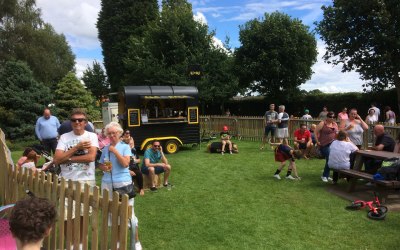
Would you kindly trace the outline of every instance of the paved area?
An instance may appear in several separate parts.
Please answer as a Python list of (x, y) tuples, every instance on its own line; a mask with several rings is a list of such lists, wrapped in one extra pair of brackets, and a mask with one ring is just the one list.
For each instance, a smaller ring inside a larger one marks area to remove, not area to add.
[[(326, 190), (344, 199), (349, 200), (349, 205), (351, 201), (358, 200), (363, 200), (368, 201), (373, 200), (374, 196), (373, 192), (375, 188), (372, 186), (358, 185), (355, 191), (350, 193), (347, 190), (348, 184), (339, 181), (338, 185), (329, 185)], [(383, 201), (384, 205), (388, 207), (389, 211), (400, 211), (400, 190), (391, 190), (384, 192), (388, 192), (378, 196), (381, 201), (382, 195), (388, 195), (386, 200)]]

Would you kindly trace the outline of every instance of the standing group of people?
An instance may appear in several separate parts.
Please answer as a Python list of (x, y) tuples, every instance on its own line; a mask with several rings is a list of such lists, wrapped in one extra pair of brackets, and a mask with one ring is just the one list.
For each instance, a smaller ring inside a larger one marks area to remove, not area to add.
[[(290, 117), (284, 111), (284, 107), (279, 109), (279, 114), (274, 110), (276, 105), (270, 104), (269, 109), (264, 116), (264, 122), (265, 126), (263, 140), (261, 147), (262, 150), (269, 136), (271, 145), (277, 146), (275, 150), (275, 160), (281, 163), (274, 175), (275, 178), (280, 179), (279, 174), (284, 166), (285, 161), (290, 159), (291, 163), (290, 162), (286, 179), (299, 179), (298, 176), (292, 177), (291, 172), (295, 167), (294, 158), (307, 157), (310, 151), (314, 146), (318, 147), (320, 154), (326, 159), (325, 164), (321, 179), (324, 182), (332, 181), (336, 184), (338, 177), (336, 171), (331, 179), (330, 172), (331, 169), (337, 169), (350, 168), (354, 163), (354, 153), (363, 147), (363, 133), (369, 129), (369, 124), (374, 124), (378, 119), (380, 111), (373, 103), (365, 119), (362, 119), (354, 107), (348, 111), (346, 107), (338, 114), (338, 120), (333, 112), (324, 107), (318, 117), (323, 119), (318, 125), (312, 124), (309, 130), (306, 124), (301, 124), (299, 128), (294, 132), (294, 149), (288, 145), (285, 135), (278, 132), (279, 126), (282, 122), (282, 117)], [(400, 136), (397, 140), (397, 144), (389, 135), (385, 133), (383, 125), (375, 125), (373, 131), (375, 138), (374, 145), (371, 150), (399, 151), (400, 145)], [(365, 159), (365, 167), (367, 172), (375, 173), (380, 166), (380, 162), (370, 159)], [(387, 121), (396, 117), (388, 107), (385, 112), (387, 116)], [(309, 110), (305, 110), (305, 114), (302, 118), (306, 120), (310, 120)], [(279, 143), (275, 143), (275, 137), (279, 138)]]
[[(129, 136), (129, 131), (124, 132), (119, 123), (113, 122), (106, 125), (99, 136), (92, 132), (85, 130), (88, 124), (87, 114), (82, 109), (75, 109), (71, 112), (69, 123), (71, 127), (71, 131), (60, 135), (58, 132), (62, 126), (56, 117), (51, 115), (50, 110), (45, 109), (42, 117), (39, 118), (36, 124), (36, 133), (43, 146), (50, 152), (54, 152), (53, 163), (60, 166), (61, 171), (60, 176), (66, 179), (82, 183), (87, 183), (91, 187), (96, 185), (95, 175), (96, 159), (99, 149), (101, 152), (98, 168), (104, 171), (101, 184), (102, 190), (107, 189), (111, 191), (115, 189), (128, 185), (132, 183), (132, 176), (141, 177), (141, 172), (150, 176), (153, 184), (151, 190), (156, 191), (154, 180), (154, 175), (164, 172), (164, 186), (171, 186), (168, 179), (171, 167), (163, 153), (160, 142), (153, 142), (153, 147), (145, 151), (144, 162), (141, 169), (137, 166), (139, 162), (135, 154), (133, 138)], [(29, 152), (26, 157), (21, 159), (21, 165), (26, 164), (32, 160)], [(142, 178), (137, 178), (139, 185), (139, 194), (144, 195)], [(137, 219), (133, 211), (132, 216), (133, 225), (137, 228)], [(141, 249), (141, 244), (136, 233), (136, 249)], [(135, 198), (131, 198), (128, 203), (133, 207)], [(129, 169), (131, 165), (136, 165), (136, 168)], [(37, 163), (37, 154), (33, 160)], [(106, 160), (112, 163), (106, 165)], [(90, 216), (84, 215), (81, 210), (81, 216)], [(112, 191), (109, 196), (112, 198)], [(77, 216), (73, 214), (73, 219)], [(65, 205), (68, 206), (67, 200)]]

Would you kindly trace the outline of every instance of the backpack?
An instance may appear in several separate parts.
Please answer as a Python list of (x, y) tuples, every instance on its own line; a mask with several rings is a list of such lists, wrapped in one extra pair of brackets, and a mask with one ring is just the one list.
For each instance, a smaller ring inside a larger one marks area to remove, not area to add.
[(381, 167), (378, 171), (378, 173), (382, 176), (384, 180), (400, 180), (400, 160), (398, 160), (394, 162), (389, 166), (387, 167)]

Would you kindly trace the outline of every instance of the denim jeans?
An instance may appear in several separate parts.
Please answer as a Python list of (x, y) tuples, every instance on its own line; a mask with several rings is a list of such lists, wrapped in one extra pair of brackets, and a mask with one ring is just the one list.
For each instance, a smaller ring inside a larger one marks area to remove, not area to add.
[(320, 151), (322, 156), (326, 159), (326, 161), (322, 176), (328, 178), (330, 174), (330, 169), (328, 165), (330, 151), (330, 147), (331, 143), (328, 144), (328, 145), (320, 147)]

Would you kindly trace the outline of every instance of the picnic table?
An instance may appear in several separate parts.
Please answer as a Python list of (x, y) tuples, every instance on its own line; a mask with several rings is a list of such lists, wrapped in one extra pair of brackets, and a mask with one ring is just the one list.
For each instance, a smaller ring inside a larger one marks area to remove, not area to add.
[(348, 191), (350, 192), (354, 191), (357, 184), (357, 179), (362, 179), (367, 180), (376, 184), (379, 188), (387, 189), (400, 188), (400, 181), (392, 180), (394, 181), (384, 180), (374, 180), (373, 175), (362, 171), (363, 164), (364, 162), (363, 157), (367, 157), (379, 160), (386, 160), (394, 158), (400, 158), (400, 154), (396, 153), (383, 151), (365, 150), (359, 150), (356, 154), (355, 163), (353, 169), (343, 170), (339, 170), (338, 172), (351, 177), (350, 184)]

